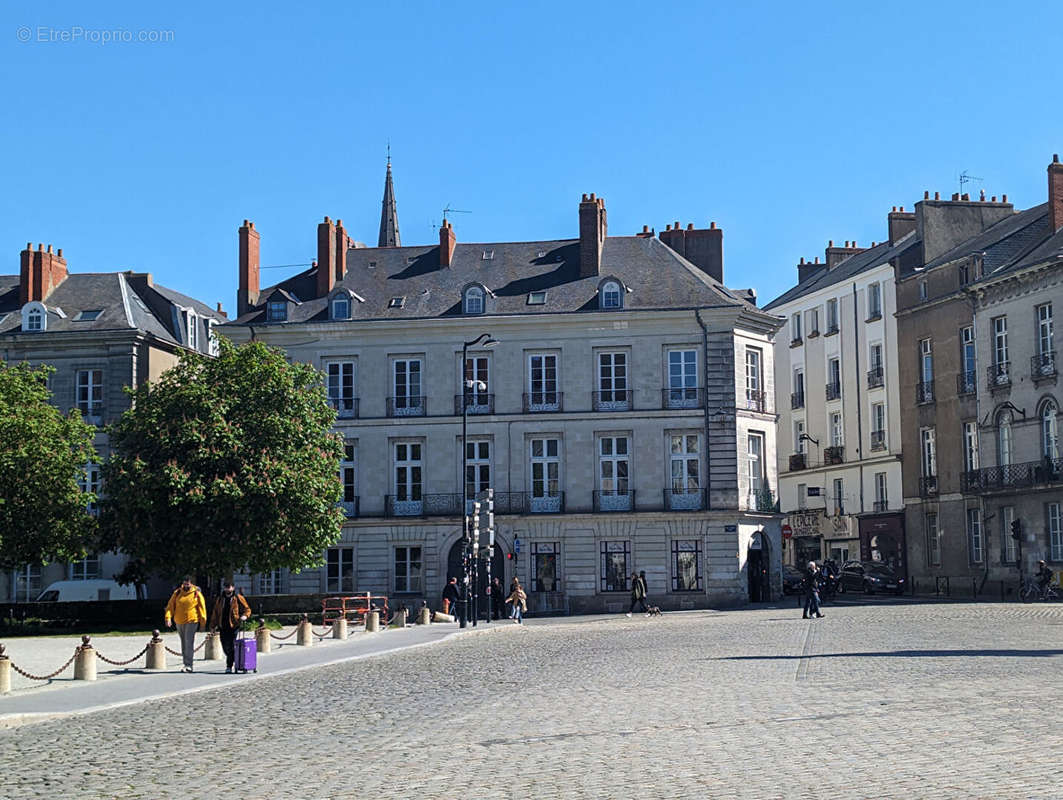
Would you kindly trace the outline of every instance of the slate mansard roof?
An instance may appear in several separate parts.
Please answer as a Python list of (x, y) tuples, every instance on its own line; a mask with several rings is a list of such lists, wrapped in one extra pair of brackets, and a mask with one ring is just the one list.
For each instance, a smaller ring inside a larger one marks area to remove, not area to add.
[[(265, 306), (270, 299), (292, 299), (286, 323), (328, 320), (327, 301), (342, 289), (353, 294), (351, 320), (413, 319), (463, 317), (462, 292), (474, 284), (486, 288), (485, 315), (533, 315), (599, 310), (598, 287), (611, 277), (622, 284), (624, 310), (655, 310), (728, 307), (764, 318), (769, 317), (748, 301), (746, 292), (731, 291), (654, 237), (622, 236), (605, 238), (599, 274), (580, 278), (580, 243), (578, 239), (508, 243), (457, 243), (450, 267), (440, 267), (440, 247), (354, 248), (347, 250), (347, 271), (328, 297), (316, 297), (316, 267), (260, 291), (257, 304), (232, 324), (265, 323)], [(531, 292), (546, 292), (544, 303), (529, 304)], [(401, 305), (391, 302), (402, 297)]]
[[(212, 320), (218, 324), (228, 321), (225, 317), (202, 302), (157, 284), (152, 285), (148, 276), (143, 273), (114, 272), (110, 273), (70, 273), (44, 299), (43, 304), (48, 311), (47, 333), (79, 333), (138, 330), (166, 343), (187, 347), (187, 323), (184, 312), (190, 308), (199, 320), (198, 350), (207, 353), (209, 346), (205, 320)], [(0, 275), (0, 334), (23, 334), (19, 284), (19, 275)], [(82, 318), (82, 312), (100, 311), (94, 318)], [(35, 331), (26, 336), (38, 336)]]

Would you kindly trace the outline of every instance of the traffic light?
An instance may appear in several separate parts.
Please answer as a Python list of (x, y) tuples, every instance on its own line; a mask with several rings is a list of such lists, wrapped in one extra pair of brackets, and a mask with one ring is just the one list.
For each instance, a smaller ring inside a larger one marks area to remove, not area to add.
[(1020, 540), (1022, 535), (1021, 530), (1021, 519), (1014, 519), (1011, 523), (1011, 537), (1016, 540)]
[(506, 556), (507, 560), (514, 560), (515, 556), (513, 552), (509, 551), (511, 552), (507, 552)]

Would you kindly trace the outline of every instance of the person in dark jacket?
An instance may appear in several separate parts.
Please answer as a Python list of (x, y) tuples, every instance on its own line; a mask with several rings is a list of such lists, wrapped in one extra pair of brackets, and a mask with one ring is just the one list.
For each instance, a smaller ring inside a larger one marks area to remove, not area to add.
[(505, 595), (500, 580), (497, 576), (492, 579), (490, 588), (491, 598), (491, 605), (494, 620), (499, 620), (504, 616)]
[(225, 582), (222, 593), (215, 601), (209, 624), (210, 630), (219, 632), (223, 651), (226, 657), (226, 673), (232, 673), (235, 662), (235, 638), (243, 622), (250, 617), (251, 613), (250, 607), (243, 596), (235, 590), (234, 584), (231, 580)]
[(646, 589), (645, 584), (638, 573), (633, 572), (631, 576), (631, 604), (626, 616), (631, 617), (636, 605), (640, 605), (643, 613), (649, 614), (645, 600), (646, 594)]
[(443, 607), (443, 612), (452, 615), (456, 617), (458, 612), (458, 606), (461, 596), (457, 583), (457, 577), (450, 577), (442, 593)]
[(1038, 561), (1038, 569), (1034, 574), (1038, 585), (1043, 594), (1053, 579), (1053, 571), (1049, 568), (1044, 560)]
[(804, 583), (805, 599), (803, 611), (803, 618), (808, 619), (813, 617), (820, 618), (824, 616), (820, 611), (819, 602), (819, 597), (821, 574), (815, 562), (809, 561)]

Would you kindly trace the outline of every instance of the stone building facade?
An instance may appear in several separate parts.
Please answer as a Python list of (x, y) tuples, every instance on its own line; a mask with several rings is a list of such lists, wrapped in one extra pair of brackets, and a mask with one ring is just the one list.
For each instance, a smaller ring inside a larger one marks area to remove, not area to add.
[[(579, 237), (569, 240), (462, 244), (449, 220), (443, 220), (438, 245), (355, 247), (340, 222), (327, 219), (318, 227), (318, 260), (312, 268), (266, 289), (258, 288), (258, 233), (249, 221), (241, 227), (241, 315), (222, 331), (236, 342), (257, 338), (321, 369), (347, 446), (341, 470), (347, 523), (320, 570), (257, 577), (256, 590), (339, 593), (371, 591), (412, 606), (426, 599), (435, 606), (447, 577), (461, 571), (463, 494), (494, 490), (497, 535), (491, 572), (505, 583), (518, 576), (527, 587), (532, 611), (616, 611), (627, 607), (630, 572), (645, 570), (652, 602), (671, 609), (733, 603), (779, 591), (780, 537), (774, 506), (775, 468), (774, 409), (770, 407), (772, 338), (780, 320), (756, 308), (748, 291), (730, 291), (722, 284), (722, 232), (714, 227), (608, 237), (604, 200), (590, 194), (579, 205)], [(465, 453), (461, 446), (463, 409), (468, 420)], [(747, 378), (746, 364), (755, 361), (760, 371)]]

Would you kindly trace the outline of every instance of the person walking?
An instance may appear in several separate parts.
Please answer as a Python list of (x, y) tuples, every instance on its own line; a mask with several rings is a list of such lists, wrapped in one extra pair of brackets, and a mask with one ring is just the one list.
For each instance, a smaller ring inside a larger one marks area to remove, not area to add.
[(452, 576), (444, 588), (442, 595), (443, 609), (443, 613), (457, 617), (457, 606), (461, 596), (460, 592), (457, 585), (457, 578)]
[(819, 603), (820, 599), (819, 595), (821, 574), (815, 562), (809, 561), (804, 583), (805, 597), (803, 612), (803, 619), (808, 619), (813, 617), (820, 618), (824, 616), (821, 612)]
[(226, 673), (232, 673), (235, 662), (235, 640), (243, 622), (251, 616), (251, 610), (243, 595), (236, 591), (234, 584), (230, 579), (223, 584), (223, 592), (216, 600), (211, 614), (209, 626), (212, 631), (219, 631), (222, 648), (226, 658)]
[(194, 642), (195, 634), (201, 624), (207, 624), (206, 602), (199, 588), (192, 583), (191, 576), (185, 575), (181, 584), (172, 594), (166, 607), (165, 622), (167, 627), (172, 627), (176, 624), (180, 640), (183, 665), (181, 672), (193, 673)]
[(517, 578), (514, 579), (511, 585), (513, 587), (511, 593), (507, 599), (507, 602), (514, 604), (510, 617), (516, 624), (522, 624), (523, 615), (527, 608), (526, 601), (526, 594)]
[(497, 576), (492, 579), (490, 588), (493, 619), (500, 620), (504, 613), (505, 597), (503, 588), (500, 580)]
[(646, 593), (646, 585), (642, 577), (637, 573), (633, 572), (631, 576), (631, 604), (626, 616), (631, 617), (636, 604), (640, 604), (643, 613), (648, 614), (648, 609), (645, 601)]

